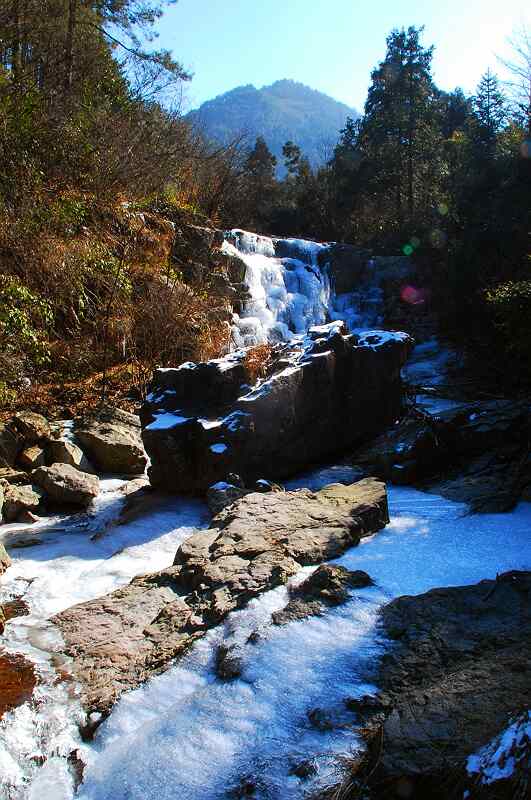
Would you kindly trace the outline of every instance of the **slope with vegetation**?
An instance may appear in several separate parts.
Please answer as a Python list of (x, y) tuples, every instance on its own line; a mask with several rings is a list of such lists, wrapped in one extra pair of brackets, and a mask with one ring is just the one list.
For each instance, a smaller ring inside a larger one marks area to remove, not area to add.
[(168, 108), (168, 100), (190, 76), (166, 52), (141, 49), (140, 38), (147, 41), (164, 4), (139, 0), (100, 0), (88, 3), (77, 0), (11, 0), (0, 12), (0, 407), (31, 405), (47, 412), (56, 403), (67, 410), (83, 396), (88, 403), (105, 394), (111, 376), (115, 376), (118, 388), (135, 383), (143, 385), (154, 364), (217, 355), (225, 340), (216, 311), (224, 303), (208, 285), (184, 283), (182, 250), (186, 250), (188, 223), (204, 224), (203, 208), (215, 218), (232, 175), (233, 150), (210, 147)]
[[(388, 37), (385, 57), (373, 72), (363, 118), (345, 120), (337, 144), (324, 166), (312, 167), (312, 150), (304, 137), (289, 136), (282, 146), (285, 177), (276, 178), (278, 159), (261, 136), (250, 149), (238, 137), (224, 146), (207, 141), (172, 105), (190, 75), (164, 51), (145, 50), (165, 3), (145, 0), (25, 0), (9, 0), (0, 11), (0, 407), (33, 406), (48, 413), (54, 403), (66, 411), (81, 398), (103, 397), (115, 380), (119, 393), (135, 382), (141, 391), (153, 366), (218, 355), (227, 347), (228, 300), (211, 274), (223, 269), (217, 256), (198, 247), (193, 226), (242, 227), (270, 233), (357, 244), (376, 253), (406, 252), (416, 261), (427, 288), (449, 334), (484, 354), (496, 381), (526, 379), (531, 349), (529, 269), (529, 192), (531, 179), (530, 58), (529, 39), (524, 32), (515, 50), (514, 81), (507, 98), (494, 75), (487, 71), (474, 97), (440, 91), (431, 77), (432, 48), (423, 47), (420, 29), (393, 31)], [(303, 99), (292, 107), (305, 137), (309, 127), (305, 97), (314, 104), (318, 94), (281, 80), (265, 93), (278, 109), (295, 93)], [(189, 270), (190, 263), (203, 259), (206, 270)]]

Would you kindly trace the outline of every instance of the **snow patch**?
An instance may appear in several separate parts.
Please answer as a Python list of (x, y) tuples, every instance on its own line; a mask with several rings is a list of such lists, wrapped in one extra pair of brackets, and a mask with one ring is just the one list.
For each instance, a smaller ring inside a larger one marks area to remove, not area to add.
[(509, 726), (477, 753), (469, 756), (467, 763), (467, 770), (470, 775), (478, 774), (481, 784), (490, 784), (499, 780), (510, 778), (513, 774), (518, 765), (528, 760), (531, 749), (531, 711), (528, 710), (515, 719)]

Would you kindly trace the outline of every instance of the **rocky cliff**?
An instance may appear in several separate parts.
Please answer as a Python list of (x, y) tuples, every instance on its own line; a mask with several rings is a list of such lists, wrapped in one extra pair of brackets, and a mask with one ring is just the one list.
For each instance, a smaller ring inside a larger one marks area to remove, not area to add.
[(253, 387), (249, 386), (244, 351), (238, 351), (222, 359), (200, 364), (185, 364), (175, 369), (160, 369), (155, 374), (150, 393), (141, 413), (144, 443), (151, 460), (149, 475), (152, 486), (180, 493), (203, 494), (214, 483), (226, 480), (230, 473), (238, 473), (248, 484), (260, 478), (280, 479), (359, 442), (395, 421), (401, 410), (400, 369), (407, 357), (412, 341), (407, 334), (377, 331), (362, 335), (344, 335), (341, 322), (312, 328), (305, 338), (277, 346), (272, 353), (266, 376)]

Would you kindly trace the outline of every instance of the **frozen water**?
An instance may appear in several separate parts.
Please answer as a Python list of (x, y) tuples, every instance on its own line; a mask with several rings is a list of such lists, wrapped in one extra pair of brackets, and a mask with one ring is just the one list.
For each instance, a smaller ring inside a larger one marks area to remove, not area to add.
[[(124, 497), (119, 490), (125, 481), (113, 479), (101, 481), (102, 492), (88, 514), (79, 514), (69, 518), (56, 517), (31, 526), (5, 525), (0, 529), (4, 540), (25, 535), (41, 543), (19, 549), (10, 549), (13, 564), (2, 578), (0, 601), (21, 596), (29, 605), (32, 614), (9, 621), (2, 639), (2, 645), (9, 652), (21, 653), (35, 664), (40, 681), (34, 693), (34, 701), (6, 714), (0, 722), (0, 798), (7, 800), (69, 800), (72, 796), (72, 782), (64, 760), (70, 752), (81, 745), (76, 724), (82, 721), (82, 713), (71, 685), (59, 682), (52, 661), (61, 644), (57, 629), (47, 621), (50, 617), (70, 606), (105, 594), (129, 582), (133, 576), (171, 565), (178, 545), (199, 527), (206, 527), (208, 516), (202, 503), (174, 498), (162, 504), (160, 509), (126, 525), (111, 527), (123, 507)], [(47, 758), (44, 770), (37, 763), (41, 757)]]
[[(219, 800), (246, 775), (257, 781), (257, 798), (272, 800), (303, 798), (306, 791), (334, 778), (339, 755), (354, 751), (360, 745), (351, 718), (340, 720), (340, 727), (332, 731), (315, 730), (307, 716), (313, 708), (339, 709), (345, 696), (357, 696), (371, 690), (369, 668), (386, 643), (378, 635), (377, 616), (380, 605), (398, 595), (422, 593), (433, 587), (469, 584), (506, 570), (531, 567), (531, 554), (524, 548), (531, 519), (531, 506), (523, 503), (509, 515), (466, 516), (464, 506), (408, 488), (390, 488), (391, 524), (337, 561), (350, 569), (366, 569), (377, 585), (354, 593), (349, 603), (322, 616), (279, 628), (269, 625), (271, 613), (285, 604), (288, 594), (284, 586), (255, 599), (245, 610), (232, 614), (225, 625), (211, 632), (188, 656), (162, 676), (123, 697), (100, 730), (80, 794), (81, 800), (170, 800), (177, 796), (193, 800)], [(230, 682), (216, 680), (213, 665), (216, 646), (223, 640), (236, 643), (242, 649), (244, 668), (241, 678)], [(314, 759), (319, 772), (312, 781), (303, 781), (289, 773), (294, 765), (306, 759)], [(322, 470), (303, 482), (316, 488), (329, 482), (330, 472)], [(261, 636), (256, 644), (247, 644), (248, 636), (257, 630)], [(349, 478), (346, 468), (332, 468), (336, 477)], [(307, 567), (294, 579), (299, 581), (312, 571)], [(134, 751), (134, 762), (127, 756)]]
[(528, 761), (531, 739), (531, 711), (528, 710), (512, 721), (510, 725), (476, 754), (471, 755), (468, 760), (467, 767), (468, 774), (478, 774), (480, 783), (489, 784), (498, 780), (510, 778), (519, 764), (529, 766)]
[(273, 343), (307, 333), (309, 327), (331, 321), (344, 321), (350, 331), (382, 324), (383, 292), (377, 282), (378, 276), (374, 277), (374, 284), (366, 281), (358, 292), (336, 295), (330, 283), (326, 254), (328, 245), (300, 239), (272, 239), (239, 230), (227, 232), (223, 248), (226, 253), (238, 256), (246, 265), (245, 281), (250, 295), (240, 315), (234, 315), (232, 333), (235, 347), (247, 347), (266, 342)]
[[(327, 275), (317, 265), (318, 252), (325, 246), (304, 240), (275, 240), (238, 230), (228, 232), (223, 248), (225, 252), (236, 254), (245, 262), (246, 268), (245, 280), (251, 297), (245, 304), (241, 315), (234, 315), (233, 338), (236, 347), (251, 346), (266, 342), (278, 342), (305, 333), (311, 325), (327, 322), (330, 294), (330, 285)], [(283, 253), (283, 258), (276, 255), (277, 248)]]

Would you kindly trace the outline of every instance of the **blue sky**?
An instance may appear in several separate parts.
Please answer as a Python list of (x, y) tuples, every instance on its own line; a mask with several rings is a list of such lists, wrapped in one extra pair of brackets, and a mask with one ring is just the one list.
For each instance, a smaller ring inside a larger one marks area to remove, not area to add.
[(194, 79), (186, 89), (185, 106), (191, 108), (239, 85), (250, 83), (260, 87), (281, 78), (298, 80), (361, 110), (365, 99), (371, 70), (384, 55), (386, 34), (394, 27), (425, 24), (424, 43), (436, 45), (433, 70), (436, 82), (442, 89), (451, 89), (458, 85), (471, 92), (488, 66), (501, 73), (495, 56), (508, 54), (507, 39), (521, 23), (530, 21), (529, 4), (521, 0), (391, 0), (241, 0), (179, 0), (177, 5), (167, 9), (160, 24), (158, 45), (170, 49), (178, 60), (194, 72)]

